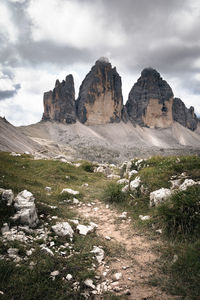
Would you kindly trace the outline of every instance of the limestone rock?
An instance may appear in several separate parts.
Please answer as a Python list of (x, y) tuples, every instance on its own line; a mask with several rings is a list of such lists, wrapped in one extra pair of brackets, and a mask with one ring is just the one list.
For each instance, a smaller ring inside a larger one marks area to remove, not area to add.
[(60, 84), (59, 80), (56, 80), (55, 88), (51, 91), (47, 92), (44, 93), (44, 112), (42, 120), (46, 121), (47, 120), (52, 120), (60, 122), (65, 123), (71, 124), (76, 122), (76, 114), (75, 97), (75, 93), (73, 76), (71, 74), (67, 76), (65, 80), (63, 80)]
[(172, 90), (166, 81), (162, 79), (159, 73), (155, 69), (147, 68), (142, 71), (141, 76), (132, 88), (129, 94), (128, 100), (126, 104), (127, 111), (130, 119), (133, 124), (138, 124), (141, 126), (146, 126), (151, 128), (158, 127), (165, 128), (171, 126), (173, 121), (172, 114), (173, 94)]
[(78, 232), (79, 230), (79, 234), (83, 235), (87, 235), (89, 233), (94, 232), (97, 227), (98, 227), (95, 223), (91, 222), (90, 223), (90, 224), (86, 226), (87, 225), (83, 225), (79, 224), (77, 227)]
[(79, 191), (75, 191), (75, 190), (68, 188), (66, 188), (62, 190), (61, 194), (66, 193), (68, 193), (74, 195), (78, 195), (79, 193)]
[(134, 191), (140, 186), (141, 180), (139, 176), (137, 176), (134, 180), (130, 182), (130, 190), (133, 191)]
[(52, 227), (52, 230), (59, 236), (63, 237), (65, 236), (69, 236), (71, 239), (73, 236), (73, 234), (74, 232), (72, 228), (68, 222), (57, 222), (55, 226), (54, 224)]
[(179, 190), (181, 191), (185, 191), (189, 186), (194, 186), (192, 185), (198, 184), (198, 183), (191, 179), (185, 179), (183, 183), (179, 186)]
[(6, 202), (6, 203), (9, 207), (12, 203), (14, 198), (14, 195), (11, 189), (7, 189), (9, 190), (4, 190), (2, 193), (2, 201)]
[(93, 246), (93, 250), (92, 248), (91, 253), (94, 253), (98, 263), (100, 264), (103, 260), (104, 258), (104, 250), (102, 248), (95, 246)]
[(91, 71), (87, 74), (80, 87), (79, 94), (77, 101), (77, 114), (80, 121), (81, 122), (87, 125), (96, 125), (116, 122), (120, 122), (122, 114), (123, 105), (123, 101), (121, 85), (121, 78), (116, 70), (116, 68), (112, 68), (111, 64), (106, 60), (101, 59), (96, 61), (95, 65), (92, 67)]
[(35, 205), (34, 200), (35, 202), (35, 198), (34, 198), (32, 193), (26, 190), (24, 190), (18, 194), (14, 200), (14, 206), (18, 212), (14, 215), (13, 220), (20, 220), (18, 221), (22, 224), (25, 224), (31, 227), (35, 227), (38, 223), (39, 222)]
[(158, 206), (161, 202), (165, 201), (167, 198), (171, 196), (172, 192), (170, 189), (164, 188), (160, 188), (162, 189), (156, 190), (150, 193), (150, 207), (154, 206)]
[(173, 120), (179, 123), (185, 127), (193, 131), (197, 128), (198, 122), (198, 120), (195, 113), (194, 112), (194, 107), (191, 106), (189, 109), (186, 107), (182, 100), (178, 98), (174, 98), (173, 103), (172, 110), (173, 116)]

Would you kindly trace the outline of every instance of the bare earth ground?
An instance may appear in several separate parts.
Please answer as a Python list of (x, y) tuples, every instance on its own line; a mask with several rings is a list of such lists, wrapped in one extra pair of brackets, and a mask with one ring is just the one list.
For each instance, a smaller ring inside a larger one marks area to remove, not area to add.
[[(124, 251), (121, 251), (118, 258), (105, 256), (104, 262), (98, 267), (98, 272), (101, 277), (100, 282), (105, 282), (112, 287), (112, 291), (118, 295), (126, 295), (126, 299), (136, 300), (155, 299), (165, 300), (166, 299), (177, 299), (177, 298), (167, 295), (158, 287), (152, 287), (148, 282), (149, 277), (157, 272), (155, 262), (157, 258), (152, 248), (162, 242), (149, 240), (145, 236), (138, 233), (130, 222), (129, 218), (125, 219), (121, 219), (119, 213), (113, 208), (107, 206), (98, 200), (97, 199), (93, 205), (84, 204), (80, 207), (77, 208), (79, 215), (85, 218), (89, 221), (94, 221), (98, 226), (97, 231), (97, 235), (106, 238), (108, 235), (111, 239), (110, 242), (114, 242), (120, 244), (120, 245)], [(113, 281), (113, 274), (122, 272), (122, 278), (117, 281)], [(94, 299), (103, 299), (100, 295)]]

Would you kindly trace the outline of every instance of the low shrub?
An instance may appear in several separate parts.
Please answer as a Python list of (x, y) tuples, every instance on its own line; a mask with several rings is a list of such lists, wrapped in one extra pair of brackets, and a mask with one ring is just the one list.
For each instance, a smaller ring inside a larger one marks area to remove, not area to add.
[(158, 215), (161, 219), (163, 226), (165, 230), (168, 235), (174, 238), (178, 237), (192, 239), (198, 236), (200, 231), (200, 185), (196, 185), (189, 187), (186, 191), (178, 192), (173, 195), (169, 201), (159, 206), (157, 210)]
[(124, 201), (126, 198), (126, 193), (121, 192), (122, 186), (116, 183), (109, 183), (106, 187), (104, 191), (103, 198), (106, 201), (112, 203), (118, 203)]
[(92, 163), (88, 162), (84, 162), (81, 166), (84, 171), (92, 173), (94, 170), (94, 165)]

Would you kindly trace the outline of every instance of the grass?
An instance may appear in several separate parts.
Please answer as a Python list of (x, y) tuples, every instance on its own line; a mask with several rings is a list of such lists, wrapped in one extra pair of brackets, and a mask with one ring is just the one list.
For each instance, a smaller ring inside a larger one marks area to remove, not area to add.
[[(54, 256), (49, 256), (41, 251), (40, 245), (44, 243), (42, 239), (25, 246), (20, 242), (15, 242), (0, 243), (0, 255), (5, 254), (8, 248), (12, 247), (20, 249), (19, 253), (20, 257), (24, 257), (26, 253), (26, 249), (32, 248), (36, 249), (28, 260), (20, 263), (18, 267), (11, 261), (0, 260), (0, 289), (5, 293), (2, 299), (22, 299), (26, 300), (39, 299), (47, 299), (51, 298), (60, 300), (65, 299), (85, 299), (81, 294), (85, 288), (83, 281), (87, 278), (94, 278), (95, 272), (93, 268), (94, 260), (90, 252), (94, 245), (103, 245), (106, 253), (112, 253), (112, 247), (105, 243), (94, 234), (83, 236), (75, 233), (73, 242), (71, 244), (72, 250), (64, 249), (67, 255), (71, 255), (67, 259), (54, 252)], [(13, 157), (6, 153), (0, 153), (0, 187), (7, 189), (12, 189), (15, 195), (22, 190), (26, 189), (33, 193), (38, 211), (39, 215), (43, 214), (44, 216), (40, 221), (39, 226), (48, 223), (49, 227), (58, 220), (49, 221), (49, 216), (58, 216), (60, 220), (66, 220), (74, 218), (76, 215), (73, 209), (67, 204), (63, 202), (63, 199), (69, 199), (73, 197), (68, 193), (60, 194), (63, 188), (69, 188), (80, 191), (81, 194), (74, 196), (83, 202), (91, 201), (98, 197), (106, 180), (102, 174), (92, 173), (92, 164), (85, 162), (78, 168), (71, 165), (57, 161), (33, 160), (29, 155), (23, 155), (20, 157)], [(3, 223), (7, 222), (12, 225), (9, 217), (14, 214), (13, 208), (1, 203), (0, 208), (0, 229)], [(51, 232), (48, 239), (55, 242), (55, 249), (67, 242), (71, 242), (68, 239), (59, 237), (55, 239), (55, 235)], [(60, 273), (53, 282), (50, 273), (55, 270), (59, 270)], [(79, 282), (80, 286), (80, 290), (76, 291), (73, 288), (73, 282)], [(70, 282), (62, 279), (68, 274), (72, 274), (73, 278)], [(52, 190), (50, 194), (45, 191), (45, 186), (50, 186)], [(35, 265), (33, 269), (29, 269), (31, 260)], [(52, 205), (58, 207), (54, 210), (46, 205)], [(88, 187), (81, 186), (85, 183), (88, 183)], [(71, 179), (66, 179), (67, 175)]]

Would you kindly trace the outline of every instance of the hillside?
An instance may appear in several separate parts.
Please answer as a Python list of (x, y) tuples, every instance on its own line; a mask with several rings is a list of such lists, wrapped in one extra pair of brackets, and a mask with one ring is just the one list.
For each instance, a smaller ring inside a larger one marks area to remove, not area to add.
[(74, 157), (76, 159), (81, 158), (93, 161), (99, 161), (119, 163), (130, 158), (137, 157), (149, 157), (156, 154), (162, 155), (185, 154), (199, 153), (200, 145), (200, 137), (198, 129), (194, 132), (175, 122), (171, 128), (162, 128), (158, 129), (142, 127), (138, 126), (134, 127), (130, 122), (126, 123), (123, 122), (100, 125), (87, 126), (78, 122), (74, 124), (68, 125), (56, 122), (41, 122), (36, 124), (27, 126), (20, 127), (21, 132), (25, 134), (41, 145), (46, 147), (46, 153), (51, 157), (55, 155), (55, 151), (64, 153), (69, 159)]
[(163, 300), (187, 299), (196, 300), (200, 294), (199, 285), (199, 207), (200, 159), (194, 156), (184, 157), (156, 157), (146, 160), (131, 160), (118, 167), (107, 164), (93, 164), (86, 162), (69, 163), (50, 160), (36, 160), (28, 155), (14, 157), (7, 153), (0, 153), (0, 182), (1, 186), (0, 197), (0, 296), (2, 300), (15, 299), (26, 300), (45, 299), (70, 299), (74, 300), (95, 299), (143, 300), (148, 299)]

